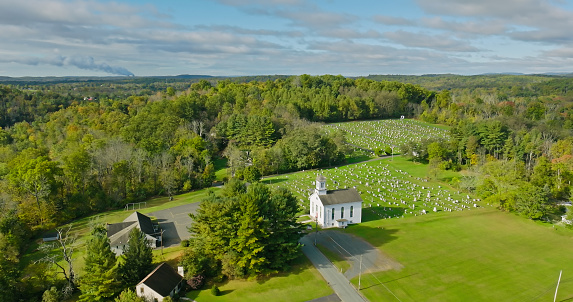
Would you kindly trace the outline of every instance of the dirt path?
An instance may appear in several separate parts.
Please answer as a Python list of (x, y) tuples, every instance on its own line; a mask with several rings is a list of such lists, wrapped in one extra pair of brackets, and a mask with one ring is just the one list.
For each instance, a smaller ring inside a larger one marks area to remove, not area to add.
[[(351, 279), (359, 275), (360, 268), (360, 258), (362, 258), (362, 273), (389, 270), (393, 269), (398, 270), (404, 267), (398, 262), (386, 255), (366, 241), (356, 236), (338, 231), (329, 230), (318, 232), (317, 243), (321, 244), (333, 252), (338, 254), (352, 265), (344, 274), (346, 278)], [(308, 236), (314, 240), (314, 233)]]

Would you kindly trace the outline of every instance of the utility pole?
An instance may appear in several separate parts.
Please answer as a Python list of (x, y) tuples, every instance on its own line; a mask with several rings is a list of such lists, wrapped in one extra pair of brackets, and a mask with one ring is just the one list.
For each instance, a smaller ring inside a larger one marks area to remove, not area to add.
[(163, 245), (164, 247), (163, 241), (163, 237), (164, 229), (162, 229), (161, 232), (161, 253), (163, 256)]
[(362, 289), (361, 288), (361, 275), (362, 259), (363, 255), (361, 253), (360, 257), (359, 272), (358, 290)]
[(392, 162), (394, 159), (394, 147), (393, 146), (391, 147), (392, 153)]
[(315, 240), (314, 244), (315, 246), (317, 245), (317, 241), (318, 225), (318, 215), (319, 214), (315, 213), (315, 234), (314, 238)]
[(562, 269), (560, 272), (559, 278), (558, 280), (556, 289), (554, 297), (554, 302), (556, 301), (557, 294), (559, 286), (562, 273)]

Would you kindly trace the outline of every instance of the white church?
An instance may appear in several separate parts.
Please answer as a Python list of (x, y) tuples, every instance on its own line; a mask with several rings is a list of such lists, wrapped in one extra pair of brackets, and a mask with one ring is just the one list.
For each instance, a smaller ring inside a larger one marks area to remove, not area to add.
[(310, 215), (313, 220), (316, 219), (318, 224), (323, 228), (327, 228), (336, 227), (343, 228), (350, 224), (360, 223), (362, 214), (362, 200), (359, 194), (355, 188), (335, 190), (326, 190), (326, 178), (319, 174), (316, 179), (316, 185), (314, 193), (310, 197)]

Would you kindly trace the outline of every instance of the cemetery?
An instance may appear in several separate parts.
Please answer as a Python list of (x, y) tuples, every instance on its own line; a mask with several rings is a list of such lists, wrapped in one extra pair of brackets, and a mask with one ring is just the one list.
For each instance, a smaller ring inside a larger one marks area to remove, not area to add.
[[(402, 143), (412, 141), (419, 141), (424, 138), (441, 138), (446, 139), (449, 135), (449, 131), (431, 124), (409, 119), (391, 119), (387, 120), (357, 121), (329, 124), (324, 127), (327, 131), (336, 129), (345, 130), (347, 142), (352, 145), (370, 150), (380, 149), (384, 150), (387, 147), (397, 147)], [(398, 153), (399, 149), (393, 152)]]
[(479, 199), (473, 198), (467, 194), (428, 180), (423, 174), (412, 174), (402, 169), (397, 168), (394, 163), (404, 165), (413, 164), (397, 156), (393, 162), (389, 159), (319, 170), (302, 172), (270, 178), (264, 182), (287, 187), (297, 196), (305, 214), (309, 214), (309, 197), (313, 192), (317, 174), (323, 175), (328, 181), (327, 185), (329, 189), (335, 190), (353, 188), (358, 191), (363, 200), (362, 221), (382, 219), (395, 219), (425, 215), (431, 215), (438, 212), (472, 211), (484, 206)]

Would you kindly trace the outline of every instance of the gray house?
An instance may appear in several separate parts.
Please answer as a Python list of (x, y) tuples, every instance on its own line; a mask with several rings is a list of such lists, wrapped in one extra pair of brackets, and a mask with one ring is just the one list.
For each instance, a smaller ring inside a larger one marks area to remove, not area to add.
[(117, 255), (123, 254), (123, 251), (127, 244), (130, 232), (133, 228), (137, 228), (145, 234), (150, 246), (155, 249), (160, 238), (160, 232), (157, 230), (149, 217), (136, 211), (128, 217), (122, 223), (108, 224), (106, 225), (107, 235), (110, 240), (111, 250)]
[(165, 263), (162, 263), (139, 283), (136, 286), (136, 294), (140, 297), (146, 298), (149, 301), (159, 302), (163, 301), (163, 298), (168, 296), (173, 297), (173, 295), (179, 293), (183, 286), (184, 282), (182, 271), (178, 273), (172, 267)]

